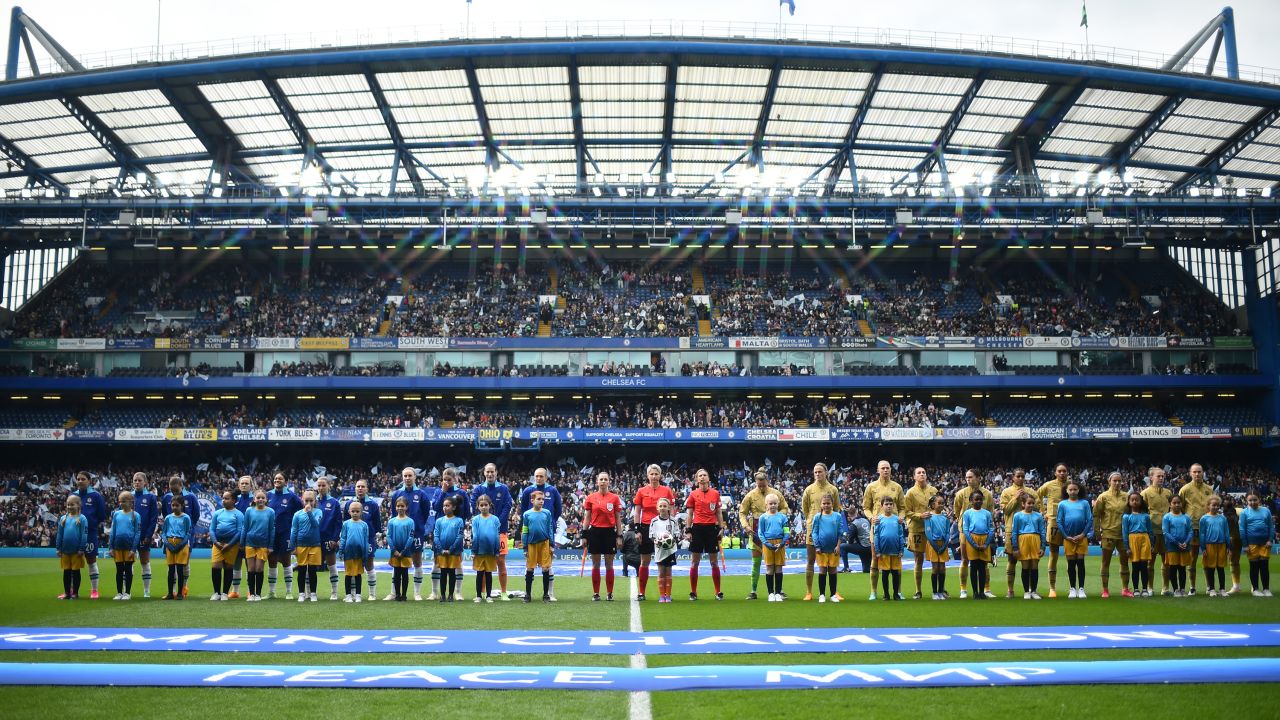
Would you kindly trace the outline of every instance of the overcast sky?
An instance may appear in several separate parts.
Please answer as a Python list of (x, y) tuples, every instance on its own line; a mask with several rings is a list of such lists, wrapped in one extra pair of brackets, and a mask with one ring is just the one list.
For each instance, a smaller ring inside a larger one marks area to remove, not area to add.
[[(250, 0), (24, 0), (21, 6), (73, 54), (86, 55), (97, 52), (154, 45), (159, 4), (161, 44), (196, 42), (278, 33), (333, 32), (334, 27), (352, 30), (463, 22), (468, 8), (465, 0), (366, 1), (311, 0), (307, 2)], [(871, 2), (855, 0), (797, 0), (795, 17), (784, 17), (788, 23), (961, 32), (1078, 43), (1084, 41), (1079, 0), (909, 0), (897, 2)], [(473, 0), (470, 13), (473, 25), (507, 21), (540, 23), (545, 20), (693, 20), (777, 23), (779, 5), (773, 0)], [(1223, 7), (1221, 3), (1190, 0), (1093, 0), (1088, 7), (1090, 41), (1096, 45), (1172, 53)], [(1234, 4), (1241, 64), (1280, 69), (1280, 44), (1274, 41), (1280, 27), (1280, 0), (1238, 0)]]

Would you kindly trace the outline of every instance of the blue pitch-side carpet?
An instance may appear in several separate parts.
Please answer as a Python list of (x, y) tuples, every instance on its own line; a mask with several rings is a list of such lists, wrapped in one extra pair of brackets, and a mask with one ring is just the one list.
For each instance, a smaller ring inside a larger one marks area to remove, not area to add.
[(317, 630), (161, 628), (0, 628), (0, 650), (160, 650), (220, 652), (381, 653), (476, 653), (671, 654), (806, 652), (828, 653), (849, 652), (1004, 650), (1064, 650), (1129, 648), (1244, 647), (1280, 647), (1280, 624), (1188, 625), (891, 628), (737, 629), (650, 632), (531, 630)]
[(1146, 660), (1067, 662), (1004, 661), (967, 663), (872, 665), (717, 665), (652, 668), (489, 666), (307, 666), (106, 664), (52, 663), (16, 664), (0, 663), (0, 685), (183, 687), (250, 687), (496, 689), (533, 689), (645, 691), (714, 689), (861, 688), (916, 687), (972, 687), (1046, 685), (1280, 682), (1280, 658)]

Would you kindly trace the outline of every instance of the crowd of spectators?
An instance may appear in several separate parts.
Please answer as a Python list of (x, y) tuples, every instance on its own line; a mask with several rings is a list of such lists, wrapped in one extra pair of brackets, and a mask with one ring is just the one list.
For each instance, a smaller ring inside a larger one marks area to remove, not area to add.
[(131, 267), (105, 274), (85, 260), (75, 264), (17, 315), (14, 326), (2, 332), (13, 337), (368, 337), (384, 331), (393, 336), (524, 337), (537, 335), (542, 324), (551, 335), (596, 337), (697, 335), (699, 320), (710, 320), (713, 335), (766, 335), (846, 337), (863, 335), (862, 320), (879, 335), (1002, 336), (1211, 336), (1238, 333), (1232, 314), (1205, 289), (1187, 281), (1139, 291), (1120, 266), (1067, 282), (1052, 267), (1044, 271), (1005, 264), (997, 270), (973, 268), (957, 273), (941, 264), (899, 272), (834, 270), (815, 265), (751, 274), (732, 264), (703, 265), (708, 304), (694, 289), (694, 267), (689, 264), (606, 263), (595, 259), (560, 266), (454, 265), (399, 271), (346, 263), (318, 262), (303, 269), (281, 271), (243, 263), (160, 269)]
[[(87, 469), (111, 510), (116, 504), (117, 491), (130, 486), (134, 471), (147, 472), (154, 485), (175, 474), (182, 474), (192, 492), (209, 496), (233, 487), (239, 474), (250, 474), (259, 488), (269, 488), (273, 473), (279, 469), (297, 491), (312, 485), (319, 476), (329, 476), (338, 496), (352, 494), (356, 480), (366, 480), (374, 497), (385, 497), (399, 485), (399, 467), (381, 463), (371, 467), (294, 466), (266, 468), (254, 458), (254, 469), (237, 469), (226, 459), (180, 467), (138, 463), (123, 467), (19, 467), (0, 470), (0, 546), (49, 547), (53, 525), (72, 486), (72, 474)], [(744, 547), (746, 536), (735, 509), (752, 484), (752, 473), (758, 469), (768, 473), (771, 485), (784, 495), (792, 511), (793, 544), (802, 543), (804, 520), (799, 514), (801, 494), (811, 479), (812, 462), (790, 460), (778, 465), (768, 458), (753, 457), (755, 464), (738, 460), (704, 465), (661, 460), (665, 484), (673, 489), (680, 509), (694, 486), (694, 472), (706, 466), (727, 508), (727, 542), (732, 546)], [(582, 500), (595, 489), (594, 475), (602, 470), (611, 474), (611, 487), (622, 499), (627, 513), (636, 489), (645, 483), (645, 463), (628, 463), (625, 458), (600, 458), (597, 465), (580, 465), (572, 458), (551, 464), (551, 481), (563, 495), (564, 522), (556, 534), (559, 546), (576, 546), (583, 521)], [(1207, 465), (1207, 481), (1219, 493), (1261, 492), (1265, 504), (1280, 512), (1277, 474), (1262, 468), (1238, 464)], [(1091, 497), (1105, 489), (1107, 475), (1114, 470), (1121, 472), (1123, 489), (1144, 487), (1147, 465), (1164, 463), (1156, 457), (1114, 465), (1091, 464), (1070, 469), (1072, 476), (1083, 481), (1086, 496)], [(876, 478), (874, 464), (842, 466), (835, 460), (829, 477), (839, 490), (842, 508), (850, 520), (860, 515), (866, 486)], [(945, 498), (949, 515), (954, 497), (965, 485), (963, 466), (927, 464), (930, 481)], [(1009, 485), (1014, 464), (973, 467), (984, 487), (996, 494)], [(500, 479), (511, 486), (514, 494), (531, 482), (534, 463), (499, 467)], [(480, 480), (480, 462), (458, 465), (464, 490)], [(1053, 475), (1048, 463), (1042, 467), (1027, 464), (1029, 486), (1034, 488)], [(1167, 486), (1175, 490), (1188, 479), (1186, 465), (1169, 465)], [(908, 489), (914, 464), (894, 462), (894, 479)], [(439, 467), (421, 468), (429, 483), (438, 477)], [(197, 544), (207, 544), (206, 531), (197, 532)], [(996, 523), (997, 542), (1002, 542), (1002, 523)]]

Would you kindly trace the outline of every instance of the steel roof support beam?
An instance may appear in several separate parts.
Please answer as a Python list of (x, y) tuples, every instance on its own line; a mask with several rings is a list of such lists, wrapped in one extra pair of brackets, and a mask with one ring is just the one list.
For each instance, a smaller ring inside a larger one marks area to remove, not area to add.
[[(230, 175), (234, 174), (249, 182), (258, 184), (262, 182), (248, 167), (238, 163), (236, 159), (242, 149), (234, 133), (226, 126), (213, 108), (195, 88), (190, 88), (187, 94), (193, 100), (186, 100), (178, 94), (177, 89), (162, 80), (156, 87), (212, 157), (214, 170), (220, 173), (224, 184)], [(206, 130), (206, 124), (216, 125), (217, 137)], [(193, 110), (197, 110), (205, 119), (201, 121)]]
[(318, 150), (315, 141), (310, 135), (300, 117), (276, 79), (264, 73), (259, 73), (259, 78), (264, 84), (269, 94), (297, 140), (304, 156), (304, 164), (313, 160), (320, 166), (331, 182), (335, 175), (342, 185), (356, 186), (335, 170)]
[(1016, 171), (1017, 164), (1013, 153), (1018, 138), (1023, 138), (1027, 144), (1031, 162), (1039, 158), (1044, 144), (1087, 88), (1084, 78), (1068, 84), (1047, 86), (1029, 112), (1001, 145), (1001, 150), (1007, 153), (1005, 162), (998, 169), (996, 184), (1003, 184), (1009, 173)]
[(396, 150), (396, 162), (393, 166), (390, 182), (390, 191), (394, 193), (398, 172), (394, 165), (402, 166), (408, 175), (416, 193), (420, 194), (424, 193), (424, 186), (411, 153), (406, 149), (404, 140), (397, 123), (391, 111), (384, 93), (374, 73), (367, 70), (364, 75), (366, 80), (378, 106)]
[(34, 73), (38, 75), (32, 43), (33, 37), (52, 58), (64, 72), (82, 72), (86, 68), (32, 18), (24, 13), (21, 8), (15, 6), (12, 10), (8, 53), (6, 69), (6, 80), (17, 80), (17, 55), (19, 43), (25, 44), (27, 56)]
[[(1201, 163), (1199, 171), (1190, 173), (1174, 183), (1173, 190), (1178, 191), (1200, 182), (1214, 178), (1219, 174), (1224, 166), (1234, 159), (1255, 139), (1280, 119), (1280, 106), (1263, 110), (1238, 132), (1219, 146), (1208, 159)], [(1244, 177), (1246, 173), (1234, 172), (1231, 174)]]
[[(943, 157), (946, 149), (968, 110), (976, 99), (986, 78), (986, 73), (982, 72), (975, 76), (968, 87), (932, 145), (931, 150), (912, 172), (918, 173), (915, 185), (917, 190), (925, 185), (925, 180), (935, 167), (943, 164)], [(895, 187), (906, 180), (909, 174), (893, 184)]]
[(77, 97), (59, 97), (59, 100), (72, 116), (76, 118), (87, 131), (112, 155), (120, 169), (119, 181), (137, 172), (140, 167), (154, 183), (154, 178), (134, 152)]
[(477, 118), (482, 132), (486, 154), (486, 167), (492, 170), (497, 168), (499, 163), (498, 155), (485, 104), (479, 85), (474, 63), (468, 59), (464, 69)]
[(1113, 163), (1121, 172), (1133, 156), (1162, 126), (1176, 111), (1186, 99), (1185, 95), (1171, 96), (1147, 117), (1147, 121), (1122, 142), (1117, 144), (1112, 154), (1115, 159)]
[(1182, 71), (1211, 37), (1215, 37), (1211, 58), (1205, 74), (1210, 75), (1215, 64), (1219, 46), (1225, 44), (1228, 78), (1239, 79), (1237, 52), (1235, 37), (1233, 9), (1227, 7), (1212, 19), (1194, 36), (1172, 56), (1162, 69), (1168, 71)]
[(884, 72), (884, 65), (880, 64), (876, 68), (872, 77), (865, 91), (858, 108), (850, 124), (843, 146), (834, 159), (830, 166), (830, 170), (824, 184), (824, 193), (831, 194), (847, 164), (851, 166), (848, 160), (851, 155), (851, 150), (855, 147), (860, 129), (871, 106), (872, 99), (876, 92)]
[(0, 137), (0, 150), (19, 171), (18, 175), (25, 175), (32, 181), (38, 180), (46, 185), (67, 193), (68, 187), (41, 167), (29, 156), (7, 139)]
[(673, 168), (672, 152), (673, 144), (674, 108), (676, 101), (677, 77), (678, 65), (674, 60), (666, 67), (666, 79), (664, 101), (660, 171), (662, 176), (660, 180), (660, 186), (666, 194), (672, 191), (672, 185), (668, 180)]
[[(721, 175), (727, 172), (750, 156), (751, 152), (749, 147), (716, 174)], [(695, 196), (700, 194), (710, 188), (716, 181), (714, 175), (713, 178), (701, 186), (694, 194)]]
[(572, 115), (573, 142), (575, 153), (575, 186), (580, 193), (586, 186), (586, 163), (581, 94), (580, 88), (579, 69), (576, 56), (571, 56), (568, 65), (568, 77)]
[(768, 122), (769, 122), (782, 68), (782, 63), (779, 59), (771, 69), (756, 126), (750, 148), (751, 149), (750, 162), (758, 170), (763, 169), (764, 164), (763, 153), (763, 142)]

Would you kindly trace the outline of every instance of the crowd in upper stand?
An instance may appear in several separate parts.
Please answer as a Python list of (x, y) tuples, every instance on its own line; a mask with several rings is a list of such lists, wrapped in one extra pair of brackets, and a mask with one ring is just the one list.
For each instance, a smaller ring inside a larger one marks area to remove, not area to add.
[(241, 263), (162, 269), (135, 267), (107, 272), (85, 260), (77, 262), (18, 314), (14, 326), (1, 332), (13, 337), (366, 337), (382, 335), (405, 337), (652, 336), (699, 335), (699, 321), (709, 321), (711, 334), (849, 337), (861, 335), (1048, 336), (1213, 336), (1238, 332), (1232, 314), (1215, 298), (1179, 271), (1114, 266), (1069, 280), (1053, 268), (1021, 263), (953, 271), (942, 265), (875, 264), (845, 268), (811, 264), (760, 268), (720, 262), (695, 267), (689, 263), (563, 263), (556, 265), (437, 265), (404, 271), (318, 261), (303, 270), (278, 271)]

